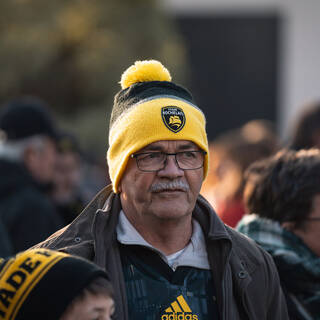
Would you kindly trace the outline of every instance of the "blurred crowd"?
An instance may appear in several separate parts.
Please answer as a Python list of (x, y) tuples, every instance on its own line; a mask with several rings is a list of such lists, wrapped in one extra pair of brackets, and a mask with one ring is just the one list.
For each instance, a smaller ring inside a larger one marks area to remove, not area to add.
[(82, 210), (93, 196), (108, 180), (107, 165), (103, 168), (97, 163), (92, 163), (81, 149), (78, 139), (71, 133), (59, 129), (49, 107), (42, 101), (34, 97), (22, 97), (6, 102), (0, 109), (0, 227), (0, 256), (4, 257), (26, 249), (43, 240), (62, 227), (70, 223)]
[(211, 142), (210, 149), (211, 155), (210, 172), (202, 188), (202, 193), (210, 202), (224, 222), (252, 239), (272, 255), (278, 270), (282, 286), (287, 302), (290, 319), (320, 319), (320, 158), (320, 103), (314, 103), (305, 106), (297, 118), (291, 133), (290, 139), (286, 145), (282, 144), (274, 129), (272, 123), (264, 120), (252, 120), (241, 127), (224, 133)]
[[(284, 145), (277, 135), (273, 123), (263, 119), (252, 120), (242, 126), (223, 133), (210, 143), (210, 170), (200, 193), (208, 200), (225, 223), (250, 237), (271, 254), (278, 268), (281, 282), (286, 295), (290, 313), (294, 315), (301, 314), (301, 318), (291, 319), (319, 319), (320, 305), (320, 150), (320, 104), (316, 103), (305, 107), (303, 113), (298, 116), (288, 144)], [(42, 101), (33, 97), (24, 97), (6, 102), (0, 110), (0, 257), (7, 257), (29, 248), (45, 239), (59, 229), (71, 223), (81, 212), (95, 193), (104, 185), (109, 183), (107, 167), (89, 162), (76, 136), (71, 133), (59, 129), (47, 105)]]

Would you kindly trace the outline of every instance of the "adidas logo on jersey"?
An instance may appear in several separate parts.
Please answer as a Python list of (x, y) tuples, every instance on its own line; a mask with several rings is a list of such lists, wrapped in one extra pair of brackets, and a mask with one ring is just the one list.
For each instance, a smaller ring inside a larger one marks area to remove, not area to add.
[(171, 303), (171, 306), (166, 309), (164, 314), (161, 316), (161, 320), (198, 320), (198, 316), (192, 313), (192, 311), (186, 301), (182, 295), (181, 295), (177, 297), (177, 300)]

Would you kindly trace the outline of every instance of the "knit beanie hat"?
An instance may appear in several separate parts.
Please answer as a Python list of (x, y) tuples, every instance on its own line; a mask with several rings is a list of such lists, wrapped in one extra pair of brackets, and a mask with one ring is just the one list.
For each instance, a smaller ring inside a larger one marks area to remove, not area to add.
[(98, 277), (102, 277), (108, 279), (106, 273), (95, 265), (87, 260), (56, 251), (41, 249), (30, 249), (5, 260), (0, 260), (0, 319), (24, 320), (28, 319), (37, 320), (58, 320), (67, 307), (76, 296), (93, 280)]
[(107, 154), (109, 173), (113, 186), (114, 192), (118, 192), (118, 186), (131, 154), (154, 142), (162, 140), (188, 140), (193, 142), (203, 150), (207, 152), (204, 163), (204, 178), (208, 170), (208, 142), (205, 128), (206, 122), (204, 114), (194, 103), (191, 94), (184, 88), (172, 82), (170, 73), (159, 61), (153, 60), (146, 61), (138, 61), (124, 72), (120, 81), (122, 89), (115, 97), (110, 121), (109, 138), (109, 148)]
[(49, 109), (45, 103), (38, 99), (33, 97), (23, 97), (21, 98), (13, 99), (1, 107), (0, 116), (0, 129), (5, 135), (5, 139), (13, 141), (30, 137), (34, 135), (43, 135), (48, 136), (54, 139), (57, 139), (58, 133), (54, 120), (50, 113)]

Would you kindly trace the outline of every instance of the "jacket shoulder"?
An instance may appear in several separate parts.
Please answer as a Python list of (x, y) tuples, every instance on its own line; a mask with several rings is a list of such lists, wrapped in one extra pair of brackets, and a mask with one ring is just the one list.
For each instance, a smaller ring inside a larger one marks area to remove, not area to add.
[(248, 279), (248, 283), (246, 289), (247, 292), (246, 297), (247, 301), (254, 301), (254, 303), (247, 303), (247, 307), (251, 314), (255, 314), (255, 319), (279, 319), (283, 320), (288, 319), (286, 302), (281, 289), (278, 273), (272, 257), (262, 248), (251, 239), (235, 230), (227, 226), (226, 229), (229, 234), (233, 244), (233, 254), (230, 260), (231, 269), (235, 272), (239, 261), (240, 260), (242, 270), (238, 273), (238, 279), (235, 284), (239, 292), (243, 289), (243, 284), (241, 280)]
[(101, 209), (105, 203), (107, 199), (111, 202), (112, 198), (109, 197), (111, 193), (110, 190), (110, 186), (108, 186), (101, 191), (97, 195), (88, 205), (70, 224), (59, 230), (50, 236), (44, 241), (33, 247), (34, 248), (45, 248), (62, 251), (88, 258), (93, 251), (94, 241), (92, 233), (92, 228), (97, 210)]
[(261, 247), (253, 240), (245, 235), (232, 228), (228, 226), (225, 226), (228, 233), (231, 239), (233, 246), (233, 251), (236, 256), (242, 261), (249, 261), (257, 267), (263, 265), (268, 267), (268, 269), (276, 269), (273, 262), (272, 256)]

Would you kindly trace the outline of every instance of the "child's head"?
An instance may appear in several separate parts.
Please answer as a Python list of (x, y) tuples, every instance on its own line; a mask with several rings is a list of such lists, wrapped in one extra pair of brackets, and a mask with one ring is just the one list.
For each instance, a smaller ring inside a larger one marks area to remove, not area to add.
[(111, 285), (105, 272), (89, 261), (63, 253), (44, 249), (33, 249), (21, 253), (9, 259), (0, 261), (0, 319), (20, 320), (24, 319), (69, 320), (91, 320), (96, 319), (109, 320), (114, 308)]
[(91, 282), (83, 289), (81, 293), (77, 295), (67, 308), (61, 318), (61, 320), (109, 320), (114, 312), (114, 308), (113, 293), (111, 285), (109, 281), (104, 278), (100, 277), (95, 279)]

